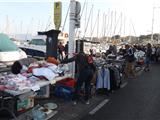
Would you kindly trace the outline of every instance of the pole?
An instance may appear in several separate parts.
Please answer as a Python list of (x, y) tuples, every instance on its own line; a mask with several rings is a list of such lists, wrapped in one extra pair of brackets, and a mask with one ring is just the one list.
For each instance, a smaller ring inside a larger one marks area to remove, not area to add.
[[(69, 58), (73, 57), (73, 53), (75, 52), (75, 16), (76, 12), (75, 14), (76, 8), (76, 1), (74, 0), (70, 0), (70, 15), (69, 30), (69, 52), (68, 50), (69, 54)], [(73, 75), (74, 77), (75, 69), (75, 62), (71, 62), (73, 63), (70, 63), (69, 68), (71, 72)]]
[(153, 33), (154, 21), (154, 11), (155, 7), (153, 7), (152, 20), (152, 28), (151, 33), (152, 31), (151, 36), (151, 44), (153, 41)]

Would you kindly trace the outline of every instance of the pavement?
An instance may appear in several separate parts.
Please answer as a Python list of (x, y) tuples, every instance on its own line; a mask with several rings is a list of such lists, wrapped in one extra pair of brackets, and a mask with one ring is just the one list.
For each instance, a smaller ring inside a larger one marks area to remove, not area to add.
[(151, 69), (149, 72), (143, 72), (135, 79), (129, 79), (126, 86), (121, 89), (117, 91), (108, 98), (109, 101), (99, 109), (96, 113), (92, 114), (87, 114), (80, 119), (83, 120), (160, 120), (160, 72), (160, 64), (152, 64)]
[[(91, 104), (87, 105), (83, 102), (81, 101), (77, 103), (79, 104), (75, 105), (72, 105), (74, 104), (70, 101), (65, 101), (61, 100), (57, 103), (59, 107), (57, 110), (58, 110), (58, 113), (49, 120), (83, 120), (84, 118), (84, 116), (91, 115), (95, 114), (99, 109), (101, 109), (102, 106), (111, 101), (112, 96), (116, 95), (117, 94), (124, 88), (128, 85), (129, 81), (123, 79), (122, 82), (121, 87), (122, 88), (117, 90), (112, 93), (107, 93), (107, 92), (103, 94), (96, 94), (90, 99), (90, 103)], [(137, 77), (138, 77), (142, 74), (143, 70), (143, 67), (142, 69), (137, 71)], [(96, 119), (94, 120), (101, 120), (98, 118)], [(85, 119), (88, 120), (88, 119), (89, 118)]]

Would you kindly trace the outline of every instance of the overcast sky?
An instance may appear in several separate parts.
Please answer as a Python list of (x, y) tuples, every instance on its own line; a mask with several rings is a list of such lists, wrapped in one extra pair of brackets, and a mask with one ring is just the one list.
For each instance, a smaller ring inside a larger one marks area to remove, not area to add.
[[(103, 17), (105, 13), (106, 19), (109, 21), (104, 24), (108, 23), (108, 28), (106, 27), (105, 34), (113, 35), (114, 34), (137, 35), (146, 34), (150, 34), (152, 29), (153, 7), (157, 7), (154, 10), (154, 21), (153, 32), (160, 33), (160, 7), (160, 0), (87, 0), (87, 9), (84, 9), (84, 13), (81, 20), (81, 27), (80, 29), (82, 37), (86, 29), (86, 35), (90, 35), (97, 17), (99, 10), (99, 36), (104, 32), (103, 27), (104, 26)], [(19, 33), (31, 33), (35, 34), (40, 31), (48, 30), (54, 28), (53, 19), (53, 4), (56, 0), (0, 0), (0, 32)], [(66, 15), (70, 0), (60, 0), (62, 3), (62, 20), (61, 29), (64, 24), (64, 20)], [(89, 20), (88, 28), (86, 28), (86, 24), (88, 20), (90, 10), (93, 5), (92, 20)], [(68, 33), (68, 18), (64, 30)], [(81, 2), (81, 6), (83, 9), (84, 1), (86, 0), (79, 0)], [(98, 34), (97, 33), (97, 26), (94, 31), (94, 35)], [(112, 22), (112, 27), (111, 25)]]

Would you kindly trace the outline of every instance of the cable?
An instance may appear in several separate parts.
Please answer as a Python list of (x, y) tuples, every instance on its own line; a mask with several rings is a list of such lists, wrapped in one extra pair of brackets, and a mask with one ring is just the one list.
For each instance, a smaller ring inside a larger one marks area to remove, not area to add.
[[(47, 30), (48, 26), (50, 26), (49, 20), (50, 21), (51, 16), (49, 16), (47, 24), (46, 25), (45, 31)], [(49, 24), (48, 24), (49, 23)]]
[(65, 17), (64, 23), (61, 31), (62, 31), (63, 33), (64, 29), (66, 22), (69, 12), (70, 8), (70, 2), (69, 5), (66, 16)]
[(86, 26), (84, 33), (83, 39), (84, 38), (87, 30), (89, 21), (90, 19), (91, 13), (93, 9), (93, 4), (92, 7), (90, 11), (90, 12)]

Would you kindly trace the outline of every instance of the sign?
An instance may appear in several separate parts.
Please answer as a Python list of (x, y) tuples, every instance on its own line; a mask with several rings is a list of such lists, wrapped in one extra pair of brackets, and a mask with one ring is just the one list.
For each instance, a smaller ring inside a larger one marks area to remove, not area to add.
[(62, 9), (62, 3), (60, 2), (54, 2), (54, 19), (55, 29), (58, 30), (59, 30), (61, 23)]

